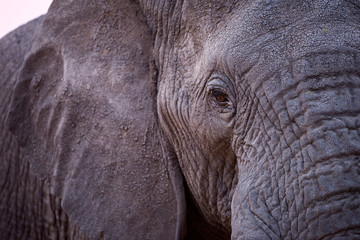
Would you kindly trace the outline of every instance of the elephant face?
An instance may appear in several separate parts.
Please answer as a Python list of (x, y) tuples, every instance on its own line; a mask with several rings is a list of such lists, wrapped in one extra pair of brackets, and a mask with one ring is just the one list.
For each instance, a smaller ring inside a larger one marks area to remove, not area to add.
[(186, 233), (186, 207), (194, 205), (203, 219), (219, 234), (236, 239), (325, 239), (358, 236), (360, 224), (359, 133), (360, 80), (359, 76), (360, 8), (358, 1), (201, 1), (121, 1), (55, 0), (43, 22), (39, 35), (20, 72), (7, 122), (26, 153), (36, 173), (50, 184), (51, 193), (62, 198), (62, 207), (73, 221), (92, 238), (121, 239), (125, 236), (131, 239), (182, 239)]
[(200, 6), (204, 13), (197, 9), (197, 4), (188, 3), (183, 5), (184, 28), (173, 38), (175, 42), (163, 43), (164, 52), (159, 61), (160, 77), (158, 106), (161, 123), (176, 152), (187, 183), (201, 211), (213, 225), (221, 226), (226, 231), (231, 231), (234, 239), (250, 238), (259, 239), (320, 239), (330, 235), (358, 233), (360, 224), (358, 207), (360, 203), (358, 190), (360, 186), (359, 163), (360, 142), (358, 120), (360, 92), (360, 80), (358, 75), (359, 57), (359, 11), (355, 9), (353, 3), (338, 1), (328, 4), (324, 1), (278, 1), (270, 3), (263, 1), (246, 1), (227, 7), (205, 9), (207, 4)]

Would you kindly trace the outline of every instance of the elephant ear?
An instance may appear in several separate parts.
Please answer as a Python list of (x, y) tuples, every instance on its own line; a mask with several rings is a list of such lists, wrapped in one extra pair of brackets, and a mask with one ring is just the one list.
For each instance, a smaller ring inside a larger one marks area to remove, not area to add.
[(171, 162), (174, 157), (159, 129), (156, 114), (156, 76), (151, 66), (152, 52), (151, 33), (137, 3), (131, 0), (121, 1), (60, 0), (53, 2), (44, 21), (38, 37), (20, 72), (7, 122), (29, 158), (32, 166), (39, 177), (50, 183), (51, 193), (62, 198), (62, 207), (72, 220), (91, 238), (120, 239), (174, 239), (183, 236), (184, 213), (182, 180), (177, 165)]

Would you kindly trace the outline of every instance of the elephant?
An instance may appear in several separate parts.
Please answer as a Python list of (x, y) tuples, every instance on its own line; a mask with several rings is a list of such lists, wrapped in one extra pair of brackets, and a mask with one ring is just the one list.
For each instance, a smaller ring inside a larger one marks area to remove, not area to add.
[(0, 234), (10, 239), (360, 239), (360, 2), (356, 0), (257, 0), (251, 1), (219, 0), (124, 0), (120, 1), (92, 0), (54, 0), (47, 14), (18, 29), (1, 40), (1, 90), (2, 102), (1, 131)]

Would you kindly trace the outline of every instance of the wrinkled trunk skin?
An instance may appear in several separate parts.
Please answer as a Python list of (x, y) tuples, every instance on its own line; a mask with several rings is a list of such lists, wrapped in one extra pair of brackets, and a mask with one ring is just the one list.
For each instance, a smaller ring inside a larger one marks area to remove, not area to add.
[[(337, 52), (311, 55), (294, 63), (293, 69), (304, 67), (304, 72), (311, 68), (313, 72), (301, 77), (292, 85), (288, 86), (278, 95), (274, 94), (272, 102), (275, 106), (283, 101), (284, 109), (273, 109), (278, 112), (278, 128), (264, 118), (267, 134), (259, 133), (255, 149), (265, 157), (260, 157), (258, 165), (249, 170), (247, 166), (239, 167), (245, 174), (239, 173), (240, 178), (232, 206), (234, 229), (239, 231), (234, 233), (233, 239), (241, 239), (241, 235), (256, 239), (325, 239), (356, 238), (360, 238), (360, 128), (360, 77), (356, 69), (360, 62), (360, 55), (356, 53), (341, 53)], [(248, 178), (254, 179), (253, 185), (248, 185)], [(267, 139), (268, 143), (262, 143), (260, 139)], [(252, 172), (251, 177), (245, 172)], [(260, 176), (265, 177), (257, 181)], [(289, 79), (280, 79), (285, 82)], [(243, 222), (252, 222), (247, 225)], [(259, 236), (259, 227), (262, 231)], [(247, 196), (241, 195), (248, 192)], [(239, 166), (243, 165), (240, 160)], [(252, 218), (248, 219), (249, 214)]]
[[(311, 18), (309, 22), (317, 22), (321, 28), (315, 29), (306, 23), (296, 26), (303, 31), (291, 32), (297, 40), (287, 39), (291, 53), (282, 59), (281, 67), (272, 72), (263, 69), (276, 68), (277, 60), (270, 64), (265, 60), (260, 64), (255, 65), (247, 74), (246, 78), (258, 80), (248, 85), (252, 89), (257, 89), (252, 98), (253, 104), (257, 108), (254, 119), (241, 142), (237, 145), (238, 153), (239, 181), (232, 200), (232, 239), (360, 239), (360, 74), (359, 69), (360, 63), (359, 40), (357, 35), (359, 28), (351, 25), (359, 19), (345, 19), (341, 24), (340, 17), (325, 9), (322, 19)], [(299, 41), (300, 36), (312, 36), (310, 41)], [(350, 35), (341, 38), (339, 34), (349, 31)], [(327, 26), (325, 21), (333, 22)], [(275, 49), (274, 45), (268, 48)]]
[[(240, 179), (232, 204), (233, 220), (233, 239), (240, 239), (244, 236), (256, 239), (360, 239), (360, 136), (359, 132), (360, 92), (360, 78), (355, 69), (360, 63), (360, 57), (358, 53), (347, 54), (331, 53), (313, 55), (294, 63), (304, 66), (312, 62), (315, 66), (313, 72), (287, 88), (282, 101), (280, 95), (274, 97), (274, 103), (285, 101), (284, 109), (279, 110), (279, 129), (275, 126), (268, 125), (267, 130), (279, 136), (257, 134), (259, 139), (268, 139), (268, 143), (258, 142), (257, 152), (264, 154), (257, 167), (250, 169), (246, 166), (240, 168), (245, 174), (239, 173)], [(254, 179), (250, 186), (247, 179)], [(344, 60), (348, 60), (349, 65), (345, 65)], [(340, 65), (349, 69), (339, 69)], [(251, 177), (245, 172), (252, 172)]]

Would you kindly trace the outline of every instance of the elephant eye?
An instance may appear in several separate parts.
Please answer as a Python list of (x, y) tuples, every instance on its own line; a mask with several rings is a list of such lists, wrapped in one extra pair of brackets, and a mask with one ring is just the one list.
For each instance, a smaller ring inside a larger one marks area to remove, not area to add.
[(225, 107), (229, 106), (231, 103), (231, 102), (228, 95), (222, 91), (220, 90), (214, 89), (210, 91), (210, 93), (211, 95), (220, 106)]
[(227, 116), (232, 116), (235, 114), (236, 104), (235, 98), (236, 94), (232, 83), (226, 76), (218, 72), (214, 72), (210, 77), (206, 87), (207, 98), (207, 102), (212, 106), (214, 110), (216, 110), (222, 114), (220, 115), (224, 117)]

